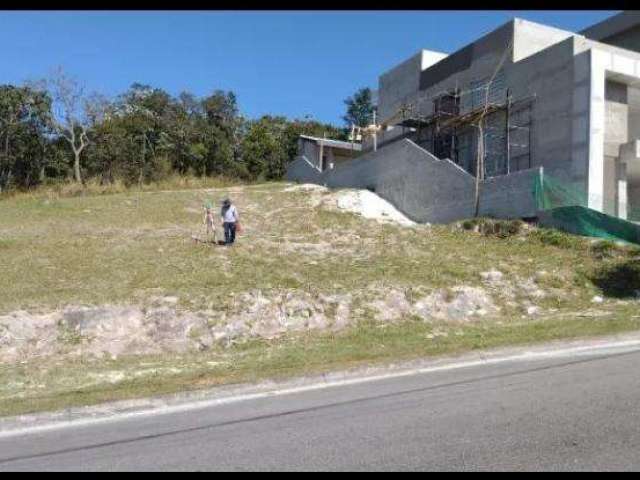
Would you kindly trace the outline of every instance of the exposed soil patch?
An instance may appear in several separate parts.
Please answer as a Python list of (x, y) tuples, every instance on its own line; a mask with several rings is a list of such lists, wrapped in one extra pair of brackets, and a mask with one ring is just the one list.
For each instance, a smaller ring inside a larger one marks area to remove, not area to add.
[(312, 184), (302, 184), (284, 188), (284, 192), (302, 192), (306, 194), (310, 205), (314, 207), (321, 206), (330, 210), (350, 212), (363, 217), (385, 223), (391, 223), (406, 226), (415, 226), (416, 224), (398, 210), (390, 203), (371, 191), (360, 189), (344, 189), (332, 191), (323, 186)]

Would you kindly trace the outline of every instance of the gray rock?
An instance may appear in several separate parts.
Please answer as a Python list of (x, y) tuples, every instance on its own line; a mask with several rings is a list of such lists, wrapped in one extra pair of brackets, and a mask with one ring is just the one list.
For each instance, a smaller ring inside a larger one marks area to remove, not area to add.
[(534, 316), (540, 313), (540, 307), (531, 305), (527, 307), (526, 311), (528, 316)]
[(480, 275), (482, 279), (490, 283), (493, 283), (498, 282), (503, 279), (504, 274), (501, 272), (497, 270), (492, 270), (485, 272), (481, 272)]

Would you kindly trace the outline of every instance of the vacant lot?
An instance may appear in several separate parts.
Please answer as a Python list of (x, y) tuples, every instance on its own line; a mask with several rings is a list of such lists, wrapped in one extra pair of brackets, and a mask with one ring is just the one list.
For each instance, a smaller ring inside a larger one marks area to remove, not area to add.
[[(494, 346), (639, 329), (638, 299), (640, 284), (637, 250), (536, 229), (503, 228), (499, 232), (466, 230), (458, 226), (409, 226), (363, 218), (338, 208), (338, 193), (299, 189), (278, 183), (223, 189), (133, 193), (67, 198), (27, 195), (0, 200), (0, 415), (295, 374)], [(195, 242), (192, 237), (202, 238), (202, 205), (209, 199), (217, 204), (227, 195), (235, 201), (242, 216), (244, 230), (233, 249)]]

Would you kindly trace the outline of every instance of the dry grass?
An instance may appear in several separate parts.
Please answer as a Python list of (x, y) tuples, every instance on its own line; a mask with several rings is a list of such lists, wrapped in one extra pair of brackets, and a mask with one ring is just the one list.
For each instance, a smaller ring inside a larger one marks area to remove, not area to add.
[(0, 200), (15, 197), (43, 198), (54, 199), (84, 196), (106, 195), (120, 193), (134, 193), (138, 192), (188, 190), (193, 189), (218, 188), (242, 185), (247, 183), (235, 178), (220, 176), (197, 177), (193, 176), (185, 176), (174, 174), (160, 181), (149, 182), (141, 185), (136, 184), (127, 185), (121, 179), (109, 184), (102, 184), (96, 179), (91, 179), (83, 185), (71, 180), (65, 181), (54, 181), (26, 191), (18, 190), (11, 190), (0, 193)]
[[(368, 321), (366, 310), (359, 326), (340, 335), (298, 335), (278, 341), (255, 341), (228, 349), (216, 348), (203, 353), (169, 358), (125, 358), (114, 361), (46, 361), (0, 367), (0, 415), (201, 387), (214, 384), (321, 371), (332, 368), (502, 345), (638, 329), (637, 302), (631, 295), (633, 290), (621, 275), (634, 270), (636, 250), (617, 247), (595, 248), (587, 240), (542, 232), (501, 238), (447, 226), (406, 228), (363, 220), (353, 215), (310, 206), (308, 192), (284, 192), (282, 183), (173, 191), (126, 192), (72, 197), (64, 195), (18, 195), (0, 201), (0, 315), (19, 309), (44, 312), (70, 304), (143, 303), (157, 294), (177, 296), (183, 309), (225, 308), (232, 296), (255, 289), (267, 292), (285, 288), (327, 294), (366, 292), (372, 285), (412, 290), (484, 285), (479, 273), (496, 268), (514, 282), (532, 281), (548, 294), (535, 302), (547, 312), (540, 318), (528, 318), (521, 307), (526, 298), (517, 292), (512, 305), (496, 296), (504, 309), (500, 315), (472, 325), (436, 325), (413, 321), (383, 328)], [(245, 230), (234, 249), (195, 244), (190, 236), (202, 233), (202, 204), (208, 200), (216, 202), (229, 195), (239, 207)], [(590, 300), (595, 294), (607, 296), (607, 303), (594, 307)], [(630, 287), (609, 295), (606, 287), (622, 283)], [(603, 315), (589, 316), (595, 307)]]

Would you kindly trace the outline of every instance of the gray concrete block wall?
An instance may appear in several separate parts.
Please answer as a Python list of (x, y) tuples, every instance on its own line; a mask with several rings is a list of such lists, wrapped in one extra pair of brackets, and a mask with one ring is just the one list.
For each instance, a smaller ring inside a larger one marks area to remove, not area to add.
[(318, 169), (311, 165), (309, 161), (304, 156), (298, 156), (287, 168), (287, 172), (286, 176), (287, 180), (303, 183), (310, 183), (321, 184), (321, 180), (322, 174)]
[(580, 33), (591, 39), (607, 44), (635, 51), (640, 53), (640, 14), (636, 11), (625, 11), (617, 15), (610, 17), (599, 23), (591, 26)]
[(539, 167), (516, 172), (508, 175), (489, 178), (481, 183), (480, 206), (480, 214), (484, 216), (492, 216), (498, 218), (531, 218), (537, 215), (536, 203), (534, 195), (534, 186), (541, 173)]
[(630, 46), (636, 46), (635, 50), (640, 50), (640, 15), (638, 11), (631, 10), (622, 12), (606, 19), (583, 30), (580, 33), (591, 39), (607, 43), (609, 43), (618, 38), (629, 39), (634, 38), (637, 40)]
[(456, 218), (468, 216), (467, 196), (474, 183), (473, 177), (448, 160), (440, 160), (408, 140), (401, 140), (362, 157), (341, 168), (335, 170), (324, 179), (327, 186), (335, 188), (363, 188), (372, 190), (390, 202), (411, 219), (420, 222), (446, 222)]
[[(576, 61), (585, 60), (576, 58), (578, 38), (567, 32), (523, 21), (517, 20), (502, 27), (503, 32), (494, 39), (491, 35), (471, 45), (484, 45), (484, 49), (473, 49), (469, 68), (457, 70), (444, 80), (415, 94), (420, 114), (429, 115), (433, 108), (432, 96), (456, 86), (466, 90), (474, 83), (492, 76), (506, 47), (504, 40), (506, 34), (511, 33), (517, 41), (514, 47), (514, 57), (520, 60), (514, 63), (509, 58), (503, 65), (505, 88), (510, 88), (515, 101), (525, 98), (532, 99), (531, 166), (542, 166), (550, 170), (560, 170), (568, 172), (572, 182), (586, 181), (588, 138), (581, 138), (580, 133), (587, 131), (589, 116), (589, 65), (576, 65)], [(465, 94), (461, 101), (461, 112), (468, 111), (471, 107), (472, 94)], [(457, 58), (455, 53), (442, 62), (452, 62)], [(584, 152), (582, 160), (577, 161), (575, 152)], [(439, 64), (421, 73), (426, 77)], [(381, 99), (386, 94), (384, 85), (380, 85)], [(497, 94), (506, 96), (506, 91)]]
[[(321, 173), (313, 169), (303, 159), (299, 159), (290, 166), (287, 176), (289, 180), (321, 184), (333, 188), (355, 188), (370, 189), (391, 203), (408, 217), (417, 222), (446, 223), (474, 216), (475, 201), (475, 178), (449, 160), (439, 159), (406, 138), (333, 169)], [(482, 183), (480, 209), (482, 215), (500, 218), (517, 218), (532, 217), (536, 215), (533, 193), (533, 181), (540, 171), (533, 169), (518, 172), (510, 175), (491, 178)]]
[(569, 39), (534, 55), (512, 66), (508, 71), (508, 84), (514, 99), (533, 98), (532, 115), (532, 149), (533, 165), (538, 166), (542, 165), (547, 166), (546, 162), (571, 162), (571, 146), (572, 128), (571, 117), (574, 83), (573, 60), (573, 40)]
[(627, 86), (623, 84), (606, 79), (605, 88), (605, 150), (613, 148), (613, 155), (617, 157), (617, 151), (621, 145), (626, 143), (631, 140), (628, 135), (629, 131), (629, 112)]
[[(557, 170), (567, 174), (572, 182), (586, 182), (588, 138), (583, 139), (576, 135), (587, 129), (589, 116), (589, 68), (576, 69), (576, 38), (571, 33), (523, 21), (517, 20), (502, 27), (501, 35), (491, 35), (471, 45), (485, 45), (481, 48), (473, 49), (469, 68), (456, 71), (451, 76), (416, 95), (420, 113), (426, 115), (432, 114), (433, 105), (432, 98), (435, 94), (457, 86), (467, 91), (476, 82), (489, 78), (493, 75), (506, 47), (504, 40), (509, 33), (516, 41), (513, 56), (521, 60), (513, 63), (509, 57), (503, 66), (504, 80), (504, 90), (496, 93), (498, 102), (506, 95), (506, 88), (510, 88), (514, 101), (527, 98), (532, 101), (531, 118), (530, 166), (535, 167), (543, 166), (550, 171)], [(461, 100), (461, 112), (471, 110), (473, 94), (464, 94)], [(492, 150), (498, 152), (504, 142), (498, 141)], [(582, 161), (577, 161), (575, 152), (584, 152)], [(450, 63), (457, 58), (455, 53), (445, 61)], [(433, 67), (424, 71), (422, 75), (428, 76)], [(386, 92), (381, 87), (381, 99)], [(524, 143), (529, 144), (528, 137)]]
[(640, 25), (619, 34), (600, 40), (601, 42), (622, 48), (638, 52), (640, 52)]
[[(414, 129), (397, 125), (391, 127), (387, 130), (381, 128), (376, 137), (377, 147), (379, 148), (387, 144), (398, 140), (404, 137), (414, 140), (416, 136), (415, 129)], [(362, 140), (362, 152), (369, 152), (373, 150), (373, 135), (365, 135)]]
[(419, 52), (402, 63), (379, 77), (379, 92), (384, 92), (384, 94), (379, 96), (378, 111), (379, 120), (384, 121), (389, 117), (393, 115), (400, 106), (405, 101), (418, 91), (422, 59), (422, 52)]
[(299, 143), (298, 152), (317, 167), (320, 168), (319, 153), (319, 146), (313, 142), (301, 140), (300, 138)]
[[(468, 89), (472, 82), (487, 80), (493, 75), (510, 42), (513, 42), (511, 53), (505, 63), (505, 70), (524, 59), (572, 37), (573, 33), (519, 19), (514, 19), (451, 55), (442, 61), (422, 72), (419, 92), (415, 88), (415, 83), (404, 79), (414, 58), (408, 60), (396, 69), (380, 77), (379, 91), (384, 113), (381, 118), (391, 115), (392, 106), (397, 108), (397, 99), (401, 97), (412, 103), (416, 103), (419, 114), (429, 116), (432, 112), (432, 97), (456, 87)], [(470, 95), (462, 96), (461, 107), (462, 113), (470, 110), (472, 106)], [(524, 75), (534, 75), (537, 69), (528, 69)], [(390, 78), (394, 78), (394, 89), (388, 87)], [(397, 89), (404, 89), (402, 95)]]
[(512, 60), (517, 62), (546, 49), (572, 36), (572, 32), (524, 20), (519, 18), (514, 20), (514, 44)]
[(629, 117), (628, 121), (629, 135), (629, 140), (640, 139), (640, 88), (636, 87), (628, 87), (628, 95)]

